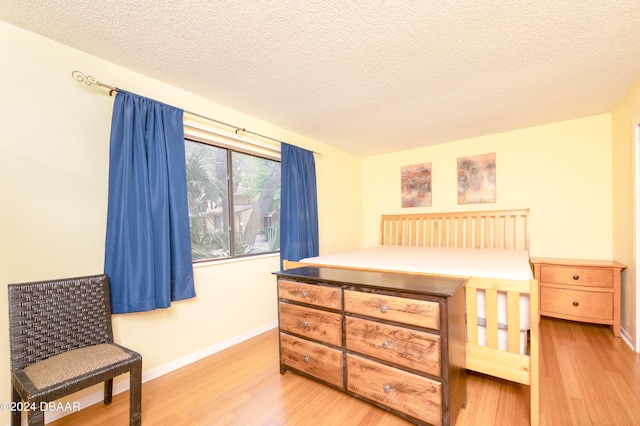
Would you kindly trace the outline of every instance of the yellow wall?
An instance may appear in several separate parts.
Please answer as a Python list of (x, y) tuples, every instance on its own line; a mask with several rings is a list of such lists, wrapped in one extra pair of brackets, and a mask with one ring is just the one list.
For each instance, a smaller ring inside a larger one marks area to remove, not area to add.
[[(610, 113), (584, 118), (390, 154), (363, 159), (363, 195), (364, 229), (372, 231), (365, 234), (364, 246), (378, 245), (379, 218), (382, 213), (400, 213), (508, 209), (530, 208), (530, 251), (532, 256), (611, 259), (613, 255), (612, 240), (612, 178)], [(456, 158), (496, 152), (497, 174), (497, 203), (457, 205)], [(401, 208), (400, 191), (400, 168), (404, 166), (431, 162), (432, 167), (432, 207)]]
[(640, 80), (638, 80), (612, 113), (613, 163), (613, 213), (614, 221), (613, 234), (614, 254), (617, 259), (628, 266), (622, 277), (622, 322), (630, 340), (635, 342), (638, 338), (636, 297), (637, 297), (636, 279), (637, 269), (634, 236), (637, 231), (635, 224), (636, 189), (634, 183), (634, 159), (639, 155), (634, 146), (634, 135), (633, 126), (640, 123)]
[[(4, 296), (0, 298), (0, 314), (4, 317), (0, 331), (0, 380), (0, 401), (10, 401), (6, 283), (99, 273), (103, 270), (105, 224), (106, 218), (109, 133), (113, 100), (104, 89), (86, 86), (72, 79), (71, 72), (78, 69), (102, 81), (176, 106), (250, 129), (323, 154), (316, 159), (322, 251), (336, 251), (360, 247), (362, 239), (361, 227), (352, 226), (361, 219), (361, 160), (338, 150), (149, 78), (17, 28), (0, 21), (0, 56), (4, 65), (0, 68), (0, 178), (0, 283)], [(143, 354), (145, 371), (165, 365), (195, 352), (275, 323), (277, 316), (274, 271), (278, 269), (278, 257), (270, 257), (197, 267), (195, 271), (197, 298), (175, 303), (167, 310), (114, 316), (115, 338)], [(0, 413), (0, 424), (9, 424), (9, 413)]]

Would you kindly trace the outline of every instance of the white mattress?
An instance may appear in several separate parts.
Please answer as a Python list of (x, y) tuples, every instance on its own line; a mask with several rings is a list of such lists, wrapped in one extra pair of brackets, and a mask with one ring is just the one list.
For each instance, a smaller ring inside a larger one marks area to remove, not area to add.
[(300, 262), (332, 265), (382, 269), (392, 271), (415, 272), (472, 277), (499, 278), (503, 279), (528, 280), (533, 278), (529, 260), (528, 252), (524, 250), (504, 250), (460, 248), (442, 248), (399, 246), (378, 246), (364, 249), (303, 259)]
[[(302, 259), (303, 263), (365, 268), (404, 272), (415, 272), (457, 276), (525, 280), (533, 279), (528, 252), (523, 250), (476, 249), (466, 248), (442, 248), (399, 246), (378, 246), (359, 250)], [(499, 330), (499, 349), (507, 350), (506, 336), (507, 310), (506, 293), (498, 292), (498, 322), (503, 330)], [(530, 326), (529, 295), (520, 295), (520, 306), (521, 352), (524, 353), (525, 335)], [(485, 324), (486, 313), (484, 292), (480, 290), (477, 294), (478, 303), (477, 307), (479, 324)], [(486, 333), (483, 326), (479, 326), (479, 344), (486, 345)]]

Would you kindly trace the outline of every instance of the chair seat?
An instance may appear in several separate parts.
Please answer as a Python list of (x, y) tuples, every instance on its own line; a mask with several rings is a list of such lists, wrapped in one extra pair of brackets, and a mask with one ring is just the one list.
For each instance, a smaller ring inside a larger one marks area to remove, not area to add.
[(92, 373), (131, 358), (132, 354), (125, 352), (119, 345), (105, 343), (73, 350), (56, 355), (31, 365), (24, 369), (24, 373), (38, 390), (44, 389), (71, 380), (79, 378), (87, 374)]

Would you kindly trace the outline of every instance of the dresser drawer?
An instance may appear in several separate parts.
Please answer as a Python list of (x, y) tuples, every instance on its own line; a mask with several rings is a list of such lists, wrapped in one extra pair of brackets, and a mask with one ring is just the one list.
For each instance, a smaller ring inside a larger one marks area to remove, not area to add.
[(440, 327), (440, 320), (439, 303), (433, 302), (360, 292), (345, 290), (345, 311), (352, 313), (364, 315), (376, 318), (438, 330)]
[(554, 316), (563, 317), (567, 319), (580, 319), (593, 321), (596, 320), (609, 321), (613, 320), (613, 293), (589, 291), (581, 291), (541, 286), (540, 289), (540, 308), (541, 314), (554, 314)]
[(286, 365), (308, 374), (338, 387), (343, 388), (343, 358), (342, 351), (330, 348), (321, 344), (308, 341), (282, 333), (280, 334), (281, 354), (281, 362)]
[(441, 376), (441, 351), (440, 336), (428, 333), (351, 317), (346, 317), (346, 348), (350, 350), (402, 366), (436, 376)]
[(341, 289), (337, 288), (306, 284), (281, 279), (278, 282), (279, 297), (281, 298), (333, 309), (341, 309)]
[(540, 277), (538, 278), (540, 282), (580, 286), (591, 287), (613, 287), (613, 272), (611, 269), (593, 268), (585, 268), (569, 266), (554, 266), (542, 265), (540, 268)]
[(328, 343), (337, 346), (341, 346), (342, 342), (342, 320), (340, 314), (333, 313), (322, 311), (315, 309), (281, 302), (279, 305), (280, 313), (280, 328), (285, 331)]
[(424, 377), (419, 376), (391, 367), (386, 366), (348, 353), (347, 358), (347, 390), (431, 424), (438, 425), (442, 424), (442, 388), (441, 383)]

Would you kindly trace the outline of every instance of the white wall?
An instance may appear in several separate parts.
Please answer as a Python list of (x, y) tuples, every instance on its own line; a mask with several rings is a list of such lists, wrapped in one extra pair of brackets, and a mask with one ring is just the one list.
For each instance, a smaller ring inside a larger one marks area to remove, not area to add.
[(640, 240), (640, 231), (636, 225), (637, 217), (640, 213), (637, 209), (639, 187), (635, 184), (640, 177), (636, 175), (637, 171), (635, 162), (640, 156), (636, 141), (635, 128), (640, 122), (640, 78), (635, 83), (626, 95), (616, 107), (612, 113), (613, 131), (613, 162), (614, 178), (613, 182), (614, 246), (615, 257), (628, 266), (622, 275), (622, 293), (621, 320), (623, 324), (622, 335), (634, 344), (636, 351), (640, 351), (640, 309), (636, 303), (638, 299), (637, 246)]

